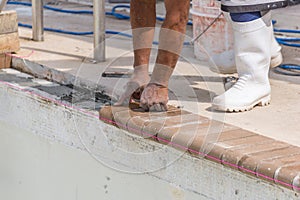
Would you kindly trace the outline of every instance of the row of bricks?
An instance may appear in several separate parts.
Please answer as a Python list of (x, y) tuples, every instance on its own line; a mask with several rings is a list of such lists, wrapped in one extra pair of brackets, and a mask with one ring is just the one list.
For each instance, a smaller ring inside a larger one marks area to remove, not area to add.
[(257, 134), (237, 127), (213, 120), (175, 108), (170, 106), (167, 112), (160, 113), (144, 112), (138, 108), (137, 104), (131, 104), (130, 108), (124, 107), (106, 106), (100, 110), (100, 119), (105, 122), (146, 138), (152, 139), (162, 143), (190, 153), (194, 156), (203, 157), (208, 159), (239, 170), (243, 172), (284, 186), (300, 192), (300, 162), (297, 161), (300, 159), (300, 148), (266, 137)]

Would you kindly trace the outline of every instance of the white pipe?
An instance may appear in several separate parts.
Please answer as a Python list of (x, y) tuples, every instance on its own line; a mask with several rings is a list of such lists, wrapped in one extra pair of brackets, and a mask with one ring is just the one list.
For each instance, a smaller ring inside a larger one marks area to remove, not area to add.
[(32, 16), (33, 24), (32, 22), (33, 40), (36, 41), (43, 41), (44, 39), (44, 28), (43, 11), (43, 0), (32, 0)]
[(0, 6), (0, 13), (1, 13), (7, 3), (8, 0), (2, 0)]
[(100, 62), (104, 62), (105, 60), (105, 1), (103, 0), (94, 0), (93, 4), (94, 20), (94, 60)]

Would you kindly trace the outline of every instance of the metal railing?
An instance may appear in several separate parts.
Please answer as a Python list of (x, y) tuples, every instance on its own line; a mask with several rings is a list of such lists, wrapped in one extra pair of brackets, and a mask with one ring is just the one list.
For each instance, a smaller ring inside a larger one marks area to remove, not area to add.
[(32, 0), (32, 32), (33, 40), (36, 41), (43, 41), (44, 39), (44, 25), (43, 8), (43, 0)]
[(0, 14), (7, 3), (8, 0), (2, 0), (0, 4)]
[[(100, 62), (106, 61), (105, 60), (105, 0), (94, 0), (93, 2), (94, 30), (94, 60)], [(43, 0), (32, 0), (32, 19), (33, 23), (32, 27), (33, 31), (33, 40), (36, 41), (43, 41), (44, 39), (44, 27), (43, 6)]]
[(94, 59), (101, 62), (105, 61), (105, 0), (94, 0), (93, 3), (94, 26)]

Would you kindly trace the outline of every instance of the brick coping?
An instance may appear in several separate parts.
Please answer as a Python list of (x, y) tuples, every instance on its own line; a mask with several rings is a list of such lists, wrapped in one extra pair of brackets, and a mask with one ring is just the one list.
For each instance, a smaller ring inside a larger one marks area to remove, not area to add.
[(137, 104), (130, 104), (130, 106), (105, 106), (99, 112), (99, 119), (107, 123), (145, 138), (153, 140), (173, 147), (179, 150), (187, 152), (193, 156), (210, 160), (223, 165), (240, 171), (243, 173), (254, 176), (260, 179), (286, 187), (300, 193), (300, 154), (300, 148), (284, 142), (279, 141), (242, 129), (238, 127), (223, 123), (170, 106), (167, 112), (157, 113), (142, 112)]

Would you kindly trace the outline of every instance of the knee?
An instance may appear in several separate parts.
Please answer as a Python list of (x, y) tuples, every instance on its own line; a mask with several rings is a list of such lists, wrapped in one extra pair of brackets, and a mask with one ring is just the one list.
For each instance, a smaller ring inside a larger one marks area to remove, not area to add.
[(188, 21), (188, 11), (182, 10), (178, 9), (180, 10), (172, 11), (167, 12), (165, 20), (162, 26), (164, 28), (170, 29), (181, 32), (185, 30), (186, 25)]

